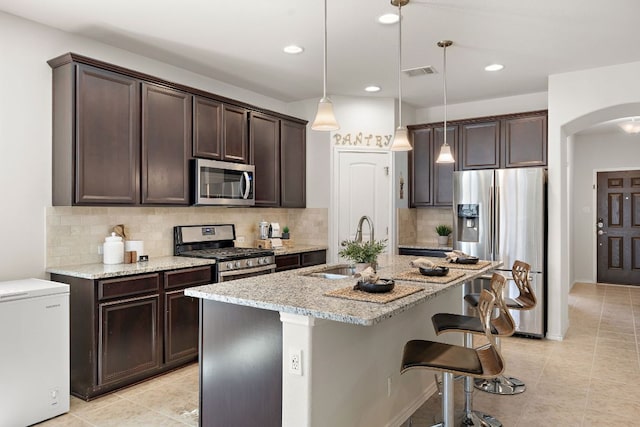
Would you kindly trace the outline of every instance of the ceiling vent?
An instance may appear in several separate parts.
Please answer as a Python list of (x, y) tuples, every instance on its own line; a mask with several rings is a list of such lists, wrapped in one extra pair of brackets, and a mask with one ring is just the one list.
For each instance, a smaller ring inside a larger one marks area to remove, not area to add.
[(427, 66), (420, 67), (402, 70), (409, 76), (414, 77), (426, 75), (435, 74), (437, 73), (436, 69), (432, 66), (429, 65)]

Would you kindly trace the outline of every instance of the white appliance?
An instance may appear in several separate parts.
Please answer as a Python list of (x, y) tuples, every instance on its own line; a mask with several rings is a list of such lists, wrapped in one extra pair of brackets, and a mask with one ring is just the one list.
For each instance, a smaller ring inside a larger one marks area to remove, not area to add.
[(37, 279), (26, 279), (0, 282), (0, 382), (0, 426), (27, 426), (69, 412), (70, 377), (69, 356), (69, 285)]

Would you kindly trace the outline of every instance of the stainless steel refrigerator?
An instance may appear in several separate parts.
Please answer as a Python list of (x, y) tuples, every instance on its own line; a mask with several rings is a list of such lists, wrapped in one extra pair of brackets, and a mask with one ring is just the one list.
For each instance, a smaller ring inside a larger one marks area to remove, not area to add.
[[(511, 266), (516, 259), (530, 264), (532, 285), (538, 301), (536, 307), (529, 311), (510, 310), (516, 324), (516, 334), (543, 338), (546, 330), (546, 170), (542, 168), (519, 168), (509, 169), (462, 171), (454, 172), (453, 191), (453, 247), (471, 255), (490, 260), (501, 260), (504, 264), (497, 272), (511, 277)], [(488, 288), (490, 277), (484, 277), (466, 285), (465, 293), (479, 293), (482, 288)], [(519, 294), (513, 282), (509, 281), (509, 287), (506, 293), (510, 298)]]

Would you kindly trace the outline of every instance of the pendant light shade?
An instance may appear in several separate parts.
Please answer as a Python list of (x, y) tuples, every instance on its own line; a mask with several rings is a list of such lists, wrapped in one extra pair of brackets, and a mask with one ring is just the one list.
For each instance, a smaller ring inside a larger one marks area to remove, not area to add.
[(393, 142), (390, 148), (391, 151), (409, 151), (413, 149), (409, 141), (408, 136), (408, 131), (406, 127), (402, 126), (398, 126), (395, 132)]
[(333, 105), (331, 101), (327, 96), (326, 92), (327, 84), (327, 0), (324, 0), (324, 57), (323, 80), (323, 96), (319, 102), (317, 113), (311, 128), (312, 130), (327, 131), (338, 130), (339, 126), (335, 117), (333, 110)]
[(399, 41), (398, 56), (398, 123), (390, 150), (393, 151), (409, 151), (413, 149), (409, 141), (407, 128), (402, 125), (402, 88), (401, 84), (402, 62), (402, 20), (401, 7), (409, 3), (409, 0), (391, 0), (391, 4), (398, 7), (398, 15), (399, 19), (398, 24), (399, 32), (398, 43)]
[(443, 141), (438, 158), (436, 159), (436, 163), (454, 163), (455, 161), (451, 151), (451, 147), (447, 143), (447, 96), (446, 73), (446, 49), (454, 43), (449, 40), (443, 40), (437, 43), (438, 46), (443, 48), (443, 83), (444, 105), (444, 118), (443, 137)]
[(339, 126), (336, 120), (333, 109), (333, 105), (331, 101), (328, 97), (323, 97), (319, 102), (316, 116), (312, 125), (313, 130), (323, 131), (327, 131), (338, 130)]

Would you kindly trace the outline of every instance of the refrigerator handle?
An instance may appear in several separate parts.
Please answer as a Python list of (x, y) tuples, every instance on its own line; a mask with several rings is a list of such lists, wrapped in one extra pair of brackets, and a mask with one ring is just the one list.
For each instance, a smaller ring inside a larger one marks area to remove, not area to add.
[(500, 253), (500, 246), (499, 248), (500, 239), (498, 235), (500, 229), (500, 214), (501, 210), (500, 201), (500, 186), (495, 186), (495, 199), (494, 232), (494, 255), (493, 259), (495, 260), (496, 256)]
[(488, 232), (489, 240), (488, 238), (489, 244), (489, 254), (492, 260), (494, 260), (494, 252), (493, 248), (494, 244), (494, 202), (493, 198), (494, 192), (494, 188), (492, 185), (489, 189), (489, 228)]

